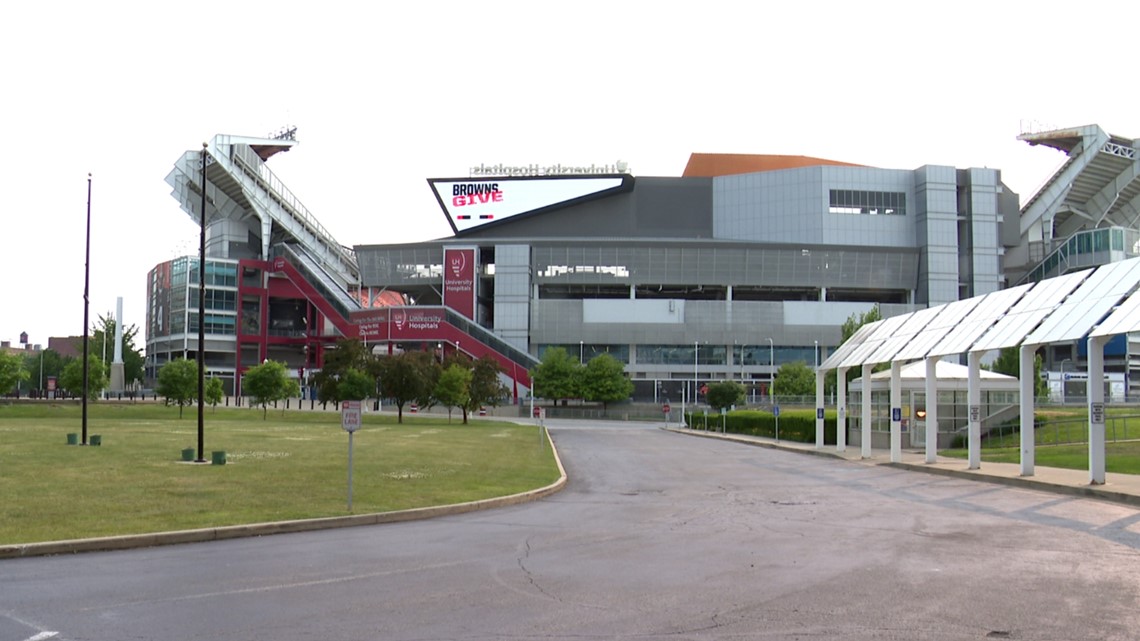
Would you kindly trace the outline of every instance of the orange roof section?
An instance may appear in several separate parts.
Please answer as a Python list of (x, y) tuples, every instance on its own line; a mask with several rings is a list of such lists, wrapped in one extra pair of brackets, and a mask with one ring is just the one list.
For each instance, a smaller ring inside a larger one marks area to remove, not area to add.
[(824, 165), (860, 167), (864, 165), (804, 156), (745, 154), (720, 154), (692, 153), (682, 177), (713, 177)]

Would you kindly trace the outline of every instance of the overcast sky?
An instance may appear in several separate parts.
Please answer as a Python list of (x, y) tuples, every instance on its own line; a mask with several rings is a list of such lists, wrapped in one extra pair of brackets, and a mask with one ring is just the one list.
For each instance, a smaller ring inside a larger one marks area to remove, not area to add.
[(164, 178), (180, 155), (221, 133), (258, 136), (295, 124), (299, 146), (270, 160), (269, 166), (339, 242), (346, 245), (416, 242), (451, 233), (427, 186), (426, 178), (464, 176), (472, 164), (601, 164), (624, 160), (636, 176), (679, 176), (692, 152), (808, 155), (886, 168), (911, 169), (927, 164), (1000, 168), (1006, 184), (1026, 201), (1065, 159), (1059, 152), (1017, 141), (1023, 130), (1098, 124), (1114, 135), (1140, 137), (1132, 69), (1137, 5), (1115, 2), (720, 2), (338, 2), (12, 2), (0, 12), (0, 110), (6, 123), (0, 167), (0, 339), (15, 342), (25, 330), (33, 343), (83, 332), (84, 247), (88, 172), (93, 176), (90, 276), (90, 319), (114, 311), (116, 297), (124, 297), (125, 323), (145, 331), (145, 274), (160, 262), (197, 251), (197, 227), (172, 197)]

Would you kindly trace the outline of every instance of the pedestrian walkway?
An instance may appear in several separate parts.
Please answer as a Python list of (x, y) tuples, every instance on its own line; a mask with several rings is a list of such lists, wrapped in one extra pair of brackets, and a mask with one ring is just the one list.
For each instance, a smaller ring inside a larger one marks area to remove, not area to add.
[(1007, 463), (982, 462), (979, 469), (970, 470), (965, 459), (938, 456), (934, 463), (926, 463), (923, 451), (903, 451), (901, 462), (891, 463), (889, 450), (872, 450), (870, 458), (862, 458), (860, 447), (848, 445), (845, 451), (839, 453), (833, 444), (817, 449), (814, 444), (775, 440), (771, 438), (715, 432), (671, 426), (665, 428), (673, 432), (730, 441), (755, 446), (766, 447), (814, 455), (831, 456), (862, 464), (881, 465), (927, 473), (949, 476), (1075, 496), (1082, 496), (1140, 507), (1140, 475), (1107, 473), (1105, 485), (1090, 485), (1088, 471), (1057, 468), (1036, 465), (1032, 476), (1021, 476), (1019, 464)]

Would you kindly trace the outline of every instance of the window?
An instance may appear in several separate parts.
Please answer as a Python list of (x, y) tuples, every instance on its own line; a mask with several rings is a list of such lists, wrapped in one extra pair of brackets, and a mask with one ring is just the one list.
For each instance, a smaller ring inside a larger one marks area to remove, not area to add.
[(830, 193), (829, 202), (829, 213), (865, 215), (906, 215), (906, 194), (902, 192), (878, 192), (832, 189)]

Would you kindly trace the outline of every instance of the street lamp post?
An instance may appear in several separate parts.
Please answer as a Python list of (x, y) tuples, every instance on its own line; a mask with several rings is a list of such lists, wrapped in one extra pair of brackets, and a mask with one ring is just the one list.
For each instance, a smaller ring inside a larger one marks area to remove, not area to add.
[(579, 342), (579, 348), (580, 364), (584, 364), (584, 353), (583, 349), (584, 347), (584, 343), (581, 339)]
[(819, 345), (818, 340), (813, 341), (814, 345), (813, 353), (814, 357), (815, 367), (818, 371), (819, 365)]
[(694, 384), (693, 405), (695, 409), (697, 404), (699, 384), (698, 379), (698, 365), (699, 343), (698, 341), (694, 341)]
[(769, 342), (770, 350), (770, 375), (769, 394), (770, 400), (774, 399), (773, 393), (774, 389), (775, 370), (774, 365), (774, 343), (772, 337), (765, 339)]

